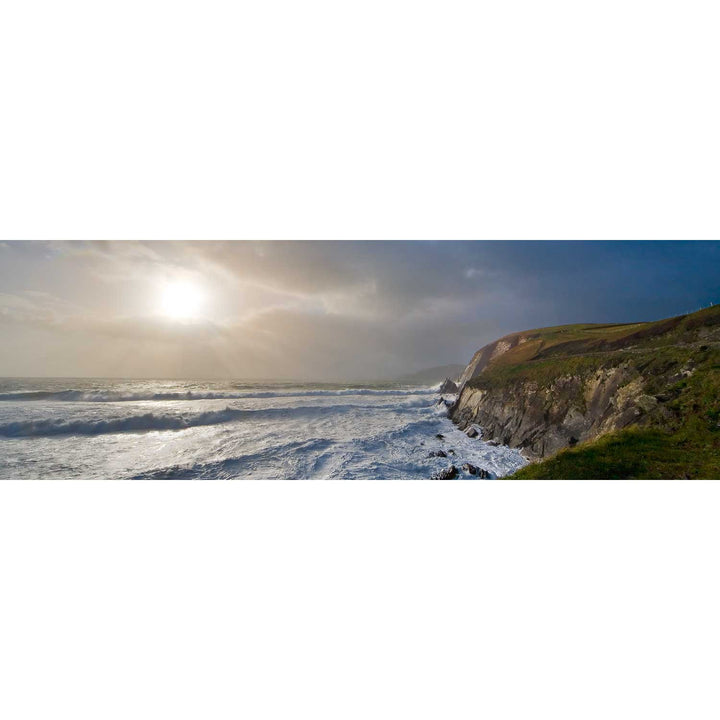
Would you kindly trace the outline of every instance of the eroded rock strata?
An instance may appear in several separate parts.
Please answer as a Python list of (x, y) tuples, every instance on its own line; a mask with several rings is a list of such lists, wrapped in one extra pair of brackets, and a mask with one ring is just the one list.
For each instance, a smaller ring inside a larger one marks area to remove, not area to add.
[(530, 459), (543, 459), (559, 451), (632, 426), (674, 429), (681, 425), (690, 405), (682, 399), (690, 398), (695, 385), (718, 374), (714, 359), (720, 349), (720, 309), (713, 307), (693, 314), (656, 322), (619, 325), (573, 325), (516, 333), (489, 344), (477, 351), (461, 377), (459, 394), (448, 414), (462, 430), (476, 425), (482, 428), (482, 438), (520, 449)]

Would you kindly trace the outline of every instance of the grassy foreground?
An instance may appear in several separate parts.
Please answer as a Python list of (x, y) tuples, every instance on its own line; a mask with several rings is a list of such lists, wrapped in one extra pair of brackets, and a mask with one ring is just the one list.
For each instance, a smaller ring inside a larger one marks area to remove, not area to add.
[(684, 433), (670, 433), (653, 429), (631, 428), (561, 452), (544, 461), (527, 465), (513, 475), (512, 479), (703, 479), (720, 478), (720, 431), (704, 442), (700, 437), (691, 442)]

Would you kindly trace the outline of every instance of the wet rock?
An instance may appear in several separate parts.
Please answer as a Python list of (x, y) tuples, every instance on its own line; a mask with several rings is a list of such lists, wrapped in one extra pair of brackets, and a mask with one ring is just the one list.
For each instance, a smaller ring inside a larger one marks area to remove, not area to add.
[(455, 479), (458, 475), (458, 471), (456, 466), (452, 465), (435, 473), (431, 477), (431, 479), (441, 480), (448, 479)]
[(454, 394), (458, 392), (458, 387), (455, 382), (447, 378), (440, 387), (439, 392), (442, 394)]
[(438, 439), (443, 440), (445, 439), (445, 436), (443, 434), (438, 433), (435, 437)]
[(490, 472), (482, 468), (480, 468), (470, 463), (464, 463), (462, 466), (462, 470), (470, 474), (478, 477), (482, 479), (488, 479), (492, 477)]
[(491, 440), (486, 443), (489, 446), (496, 447), (500, 445), (499, 441)]
[(471, 438), (476, 438), (479, 436), (479, 432), (474, 427), (470, 427), (466, 432), (466, 435)]
[(443, 458), (447, 457), (447, 453), (442, 450), (438, 450), (436, 451), (431, 451), (428, 456), (429, 457), (443, 457)]
[(449, 449), (448, 452), (449, 455), (454, 455), (456, 454), (454, 449)]

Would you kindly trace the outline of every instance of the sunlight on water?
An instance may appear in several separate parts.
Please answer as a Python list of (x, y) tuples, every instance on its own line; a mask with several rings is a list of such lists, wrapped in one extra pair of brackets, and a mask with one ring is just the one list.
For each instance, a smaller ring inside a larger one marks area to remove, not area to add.
[[(303, 385), (199, 381), (35, 380), (0, 380), (0, 478), (83, 478), (412, 479), (426, 479), (445, 467), (469, 462), (497, 476), (507, 475), (526, 463), (519, 452), (468, 438), (451, 423), (434, 389), (396, 385), (359, 386)], [(440, 451), (448, 457), (429, 456)], [(460, 477), (474, 477), (462, 471)]]

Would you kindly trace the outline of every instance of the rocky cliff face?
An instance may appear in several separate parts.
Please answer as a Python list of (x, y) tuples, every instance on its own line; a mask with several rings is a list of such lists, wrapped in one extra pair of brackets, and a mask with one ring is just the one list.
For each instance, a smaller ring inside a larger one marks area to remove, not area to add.
[(463, 429), (475, 423), (483, 428), (483, 437), (520, 449), (530, 459), (543, 458), (562, 449), (607, 433), (649, 420), (652, 411), (657, 409), (658, 402), (653, 396), (646, 394), (642, 377), (632, 365), (625, 364), (619, 367), (602, 368), (587, 374), (562, 375), (547, 384), (526, 380), (500, 388), (466, 386), (451, 411), (451, 418)]
[(720, 311), (713, 309), (657, 323), (641, 323), (634, 325), (566, 326), (519, 333), (494, 342), (478, 351), (462, 375), (460, 395), (448, 414), (462, 430), (474, 424), (481, 426), (483, 438), (521, 449), (530, 460), (545, 458), (561, 450), (631, 426), (671, 428), (682, 422), (682, 407), (678, 400), (698, 368), (711, 370), (715, 366), (702, 359), (720, 347)]
[(515, 333), (504, 337), (485, 346), (476, 352), (460, 377), (459, 384), (461, 387), (485, 370), (491, 362), (508, 351), (528, 341), (527, 335), (520, 333)]

